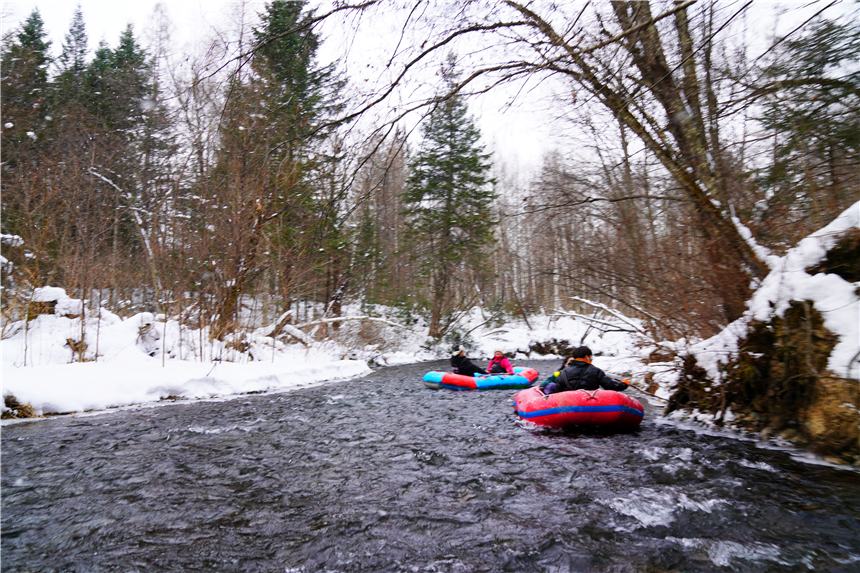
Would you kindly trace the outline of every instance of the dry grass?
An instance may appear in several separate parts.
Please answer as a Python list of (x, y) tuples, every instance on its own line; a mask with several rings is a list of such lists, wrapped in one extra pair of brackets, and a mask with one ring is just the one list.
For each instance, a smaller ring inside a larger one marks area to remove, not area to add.
[(2, 419), (39, 418), (43, 416), (37, 414), (33, 407), (29, 404), (20, 404), (16, 398), (10, 394), (5, 397), (5, 406), (9, 409), (2, 413)]

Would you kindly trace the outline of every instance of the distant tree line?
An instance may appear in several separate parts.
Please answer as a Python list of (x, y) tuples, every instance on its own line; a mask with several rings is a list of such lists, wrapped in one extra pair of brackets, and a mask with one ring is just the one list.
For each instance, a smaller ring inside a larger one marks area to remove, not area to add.
[[(778, 254), (855, 202), (860, 191), (860, 32), (855, 13), (836, 21), (813, 17), (753, 62), (741, 41), (727, 41), (721, 31), (745, 29), (744, 7), (711, 3), (614, 2), (590, 7), (499, 2), (442, 4), (402, 21), (424, 32), (425, 41), (392, 54), (394, 66), (437, 58), (440, 82), (437, 91), (421, 105), (427, 115), (417, 145), (398, 124), (356, 138), (348, 105), (349, 78), (343, 69), (319, 63), (318, 15), (301, 0), (274, 0), (234, 37), (234, 56), (224, 39), (180, 63), (172, 57), (168, 21), (158, 10), (147, 50), (129, 25), (113, 48), (102, 42), (91, 57), (79, 8), (55, 60), (38, 10), (2, 42), (2, 233), (9, 238), (3, 246), (3, 309), (11, 317), (34, 287), (53, 284), (118, 312), (157, 311), (221, 338), (247, 325), (248, 314), (286, 323), (340, 315), (344, 302), (396, 307), (407, 317), (425, 316), (434, 338), (460, 336), (456, 320), (470, 307), (481, 306), (490, 320), (583, 308), (584, 298), (644, 319), (657, 337), (708, 335), (740, 316), (752, 288), (768, 269), (746, 234)], [(569, 144), (545, 155), (541, 169), (524, 182), (484, 149), (467, 98), (485, 77), (495, 84), (535, 77), (567, 87), (552, 105), (570, 129)], [(472, 34), (481, 39), (456, 55), (455, 40)], [(397, 12), (382, 0), (353, 8)]]

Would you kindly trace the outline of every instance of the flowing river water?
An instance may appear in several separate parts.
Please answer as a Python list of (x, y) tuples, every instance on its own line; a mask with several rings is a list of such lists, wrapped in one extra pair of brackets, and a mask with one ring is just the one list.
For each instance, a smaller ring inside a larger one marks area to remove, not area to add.
[[(420, 377), (429, 369), (446, 367), (443, 362), (378, 369), (364, 378), (276, 394), (244, 396), (224, 401), (174, 404), (5, 425), (2, 430), (2, 571), (48, 572), (248, 571), (253, 572), (723, 572), (860, 571), (860, 473), (804, 461), (795, 450), (763, 447), (753, 440), (693, 430), (660, 417), (661, 405), (631, 390), (646, 408), (646, 419), (635, 433), (612, 435), (537, 430), (517, 421), (510, 402), (515, 391), (459, 392), (425, 389)], [(518, 361), (516, 365), (536, 367), (543, 377), (557, 362)]]

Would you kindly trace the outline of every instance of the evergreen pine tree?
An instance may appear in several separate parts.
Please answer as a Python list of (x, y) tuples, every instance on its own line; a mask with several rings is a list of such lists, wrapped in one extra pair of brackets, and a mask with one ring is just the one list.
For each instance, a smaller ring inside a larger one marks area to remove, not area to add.
[(354, 234), (352, 273), (361, 279), (356, 287), (364, 303), (372, 304), (380, 304), (386, 302), (382, 296), (390, 284), (389, 275), (380, 238), (381, 234), (369, 205), (365, 204), (361, 210)]
[(62, 104), (66, 105), (81, 100), (85, 97), (85, 86), (87, 66), (88, 38), (80, 4), (73, 14), (73, 18), (68, 32), (65, 37), (59, 61), (59, 73), (56, 79), (56, 97), (60, 99)]
[(785, 43), (782, 56), (766, 70), (768, 83), (760, 89), (771, 96), (764, 106), (761, 119), (764, 125), (775, 132), (775, 159), (762, 182), (769, 192), (768, 211), (763, 213), (763, 218), (780, 221), (809, 217), (813, 226), (799, 229), (800, 233), (808, 233), (812, 228), (821, 227), (856, 200), (860, 182), (858, 164), (860, 148), (860, 50), (860, 32), (855, 21), (847, 22), (821, 20), (810, 26), (809, 33)]
[(316, 278), (324, 282), (325, 292), (319, 294), (336, 316), (349, 274), (345, 259), (347, 238), (343, 231), (340, 204), (344, 196), (341, 170), (342, 148), (333, 140), (336, 127), (332, 119), (343, 106), (340, 94), (344, 83), (339, 77), (334, 64), (322, 66), (317, 61), (320, 40), (312, 25), (313, 11), (306, 11), (307, 3), (303, 0), (276, 0), (266, 5), (259, 27), (254, 29), (254, 38), (258, 48), (253, 67), (260, 81), (259, 89), (263, 106), (265, 141), (270, 159), (281, 166), (277, 173), (283, 173), (285, 165), (295, 177), (274, 181), (278, 203), (286, 210), (277, 225), (268, 234), (277, 243), (287, 246), (287, 253), (311, 253), (309, 261), (316, 269)]
[(23, 164), (33, 164), (38, 161), (37, 143), (42, 137), (44, 127), (51, 113), (47, 105), (47, 90), (48, 86), (47, 69), (51, 61), (49, 53), (50, 46), (40, 13), (35, 9), (23, 24), (13, 43), (3, 51), (0, 67), (2, 71), (2, 116), (3, 120), (2, 135), (2, 160), (4, 176), (9, 176), (13, 171), (21, 169)]
[[(306, 2), (299, 0), (276, 0), (267, 4), (259, 25), (253, 32), (255, 47), (251, 67), (252, 73), (234, 77), (229, 86), (230, 98), (224, 110), (217, 163), (207, 184), (211, 210), (222, 204), (232, 215), (222, 232), (229, 236), (230, 264), (219, 267), (215, 272), (229, 288), (219, 295), (222, 301), (213, 335), (220, 337), (229, 332), (237, 301), (263, 266), (274, 267), (286, 275), (301, 275), (306, 278), (316, 270), (327, 279), (335, 275), (330, 264), (342, 254), (338, 204), (331, 190), (337, 188), (337, 147), (325, 144), (333, 131), (329, 122), (338, 105), (339, 83), (331, 66), (321, 67), (316, 61), (319, 39), (310, 23), (311, 15), (304, 12)], [(329, 296), (342, 291), (337, 284), (329, 288)], [(261, 260), (261, 252), (265, 247), (269, 260)]]
[(493, 230), (496, 223), (489, 210), (496, 196), (492, 187), (495, 181), (489, 177), (490, 157), (479, 143), (480, 133), (468, 113), (467, 105), (456, 91), (458, 74), (453, 54), (449, 56), (442, 70), (445, 95), (430, 115), (422, 130), (423, 140), (416, 156), (411, 163), (407, 189), (402, 197), (410, 224), (410, 235), (413, 243), (423, 245), (423, 271), (430, 281), (432, 305), (430, 327), (430, 337), (441, 338), (449, 326), (444, 323), (456, 309), (451, 297), (458, 268), (477, 270), (484, 269), (485, 248), (494, 241)]
[[(43, 223), (45, 218), (31, 218), (30, 213), (34, 200), (30, 185), (30, 179), (41, 164), (45, 139), (45, 128), (49, 121), (51, 111), (47, 105), (47, 69), (50, 62), (49, 50), (50, 46), (39, 11), (34, 10), (8, 45), (4, 47), (0, 64), (0, 93), (2, 97), (2, 118), (0, 148), (2, 155), (2, 170), (0, 174), (2, 206), (2, 232), (29, 238), (28, 232), (35, 227), (34, 220)], [(16, 263), (15, 269), (21, 269), (23, 263), (28, 262), (17, 257), (17, 249), (6, 249), (5, 256)], [(12, 269), (6, 266), (3, 279), (5, 286), (12, 277), (7, 272)]]
[(112, 51), (104, 42), (100, 45), (86, 71), (86, 83), (88, 95), (86, 104), (90, 111), (97, 119), (101, 127), (107, 130), (123, 132), (124, 137), (131, 138), (133, 130), (142, 123), (144, 116), (143, 102), (147, 100), (149, 88), (148, 83), (148, 67), (144, 50), (140, 48), (133, 34), (133, 28), (130, 23), (120, 36), (118, 47)]
[(320, 67), (316, 60), (319, 47), (319, 39), (309, 23), (313, 13), (303, 13), (306, 4), (305, 0), (276, 0), (266, 5), (266, 12), (261, 15), (261, 25), (253, 31), (258, 50), (252, 66), (263, 81), (262, 91), (267, 108), (266, 113), (274, 140), (272, 152), (294, 159), (299, 150), (316, 144), (331, 132), (322, 124), (342, 107), (338, 96), (343, 83), (338, 79), (333, 65)]

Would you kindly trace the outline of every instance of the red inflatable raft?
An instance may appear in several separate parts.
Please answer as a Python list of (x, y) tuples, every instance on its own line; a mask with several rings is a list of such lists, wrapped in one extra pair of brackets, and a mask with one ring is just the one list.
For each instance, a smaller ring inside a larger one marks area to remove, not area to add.
[(581, 390), (561, 392), (545, 396), (537, 386), (519, 391), (514, 398), (513, 403), (516, 414), (522, 419), (538, 425), (555, 428), (564, 428), (572, 426), (597, 428), (623, 431), (635, 429), (643, 420), (644, 410), (640, 402), (622, 393), (603, 389), (591, 391)]

